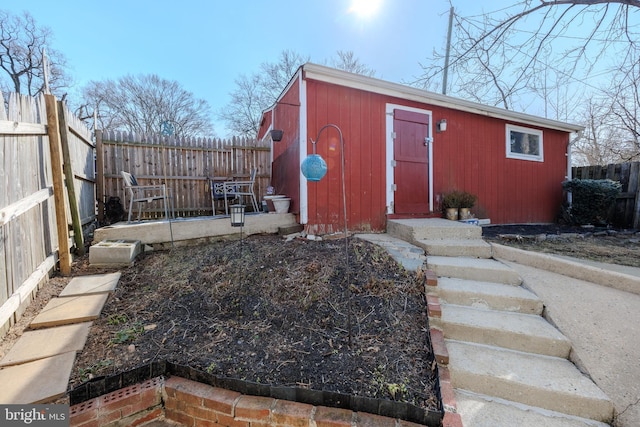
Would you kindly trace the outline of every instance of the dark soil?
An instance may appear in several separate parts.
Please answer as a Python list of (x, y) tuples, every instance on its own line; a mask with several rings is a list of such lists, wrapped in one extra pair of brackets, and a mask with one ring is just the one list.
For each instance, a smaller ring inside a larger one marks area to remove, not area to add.
[(602, 262), (636, 267), (640, 267), (640, 233), (636, 230), (572, 226), (552, 224), (528, 225), (487, 226), (483, 227), (483, 236), (485, 240), (526, 250), (562, 255)]
[(435, 369), (429, 341), (423, 282), (419, 276), (402, 268), (380, 247), (355, 238), (330, 241), (286, 240), (276, 236), (252, 236), (241, 241), (224, 241), (145, 254), (132, 267), (123, 269), (117, 290), (104, 307), (101, 317), (94, 324), (84, 350), (78, 355), (70, 386), (75, 386), (95, 376), (111, 375), (157, 360), (166, 360), (216, 375), (272, 385), (293, 386), (408, 402), (430, 410), (438, 410)]
[[(155, 360), (167, 360), (218, 375), (274, 385), (287, 385), (406, 401), (431, 410), (437, 410), (435, 367), (428, 337), (428, 324), (421, 277), (398, 266), (382, 248), (357, 239), (349, 239), (349, 280), (346, 279), (345, 240), (321, 241), (295, 240), (288, 242), (277, 236), (252, 236), (242, 241), (224, 241), (143, 254), (132, 267), (121, 269), (122, 276), (117, 289), (94, 324), (84, 350), (78, 355), (70, 383), (70, 388), (97, 376), (116, 374)], [(544, 225), (483, 226), (484, 240), (525, 249), (640, 267), (640, 236), (636, 231)], [(6, 353), (49, 299), (58, 294), (71, 278), (56, 276), (42, 288), (19, 322), (0, 341), (0, 356)], [(72, 276), (105, 272), (88, 266), (87, 256), (74, 262)]]

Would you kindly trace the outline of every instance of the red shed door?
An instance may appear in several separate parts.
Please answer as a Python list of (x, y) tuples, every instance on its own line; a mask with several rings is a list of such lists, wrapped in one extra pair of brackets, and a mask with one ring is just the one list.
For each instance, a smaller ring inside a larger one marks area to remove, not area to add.
[(429, 115), (411, 111), (394, 109), (394, 158), (395, 162), (394, 175), (394, 182), (396, 186), (394, 196), (395, 214), (429, 214), (429, 155), (427, 139), (429, 135)]

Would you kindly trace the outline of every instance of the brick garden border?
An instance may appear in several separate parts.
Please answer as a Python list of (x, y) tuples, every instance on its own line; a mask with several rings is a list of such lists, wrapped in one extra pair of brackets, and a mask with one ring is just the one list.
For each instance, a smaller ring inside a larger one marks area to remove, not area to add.
[[(115, 405), (110, 400), (116, 400), (114, 393), (127, 399), (136, 393), (132, 388), (139, 387), (143, 391), (152, 380), (168, 377), (167, 383), (175, 378), (187, 381), (218, 393), (226, 392), (244, 396), (252, 396), (258, 399), (267, 399), (271, 402), (290, 402), (292, 410), (299, 411), (301, 407), (292, 404), (337, 409), (360, 415), (367, 414), (411, 424), (439, 427), (444, 415), (444, 409), (440, 398), (441, 411), (429, 411), (407, 403), (356, 396), (340, 393), (305, 389), (298, 387), (289, 387), (273, 386), (229, 378), (220, 378), (199, 370), (165, 361), (158, 361), (113, 376), (94, 379), (70, 391), (69, 396), (72, 407), (72, 425), (87, 427), (97, 427), (135, 413), (128, 406), (133, 405), (139, 412), (143, 410), (136, 399)], [(80, 412), (93, 411), (91, 418), (86, 415), (77, 419), (91, 421), (86, 425), (82, 423), (74, 424), (74, 420)], [(183, 407), (184, 403), (174, 407), (166, 404), (170, 401), (165, 399), (164, 407), (159, 408), (165, 411)], [(195, 404), (188, 414), (196, 413)], [(142, 399), (146, 402), (150, 397), (145, 395)], [(192, 386), (192, 390), (201, 390), (196, 386)], [(265, 414), (269, 417), (273, 418), (273, 413)], [(436, 384), (438, 391), (441, 384)], [(161, 403), (157, 402), (149, 408)]]
[[(70, 409), (70, 427), (98, 427), (108, 425), (117, 425), (138, 426), (156, 419), (162, 418), (188, 426), (199, 427), (219, 426), (236, 427), (263, 426), (297, 426), (338, 427), (364, 426), (383, 427), (416, 427), (423, 425), (397, 418), (389, 417), (348, 409), (314, 405), (269, 397), (248, 395), (176, 376), (158, 377), (114, 391), (74, 405)], [(428, 425), (441, 426), (440, 422)]]

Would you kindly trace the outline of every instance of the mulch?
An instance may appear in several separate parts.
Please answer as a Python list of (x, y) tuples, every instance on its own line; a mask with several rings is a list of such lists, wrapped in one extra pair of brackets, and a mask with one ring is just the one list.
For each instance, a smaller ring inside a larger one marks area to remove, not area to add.
[[(403, 269), (380, 247), (356, 238), (329, 241), (289, 240), (273, 235), (259, 235), (236, 241), (223, 241), (143, 254), (132, 267), (123, 269), (117, 289), (105, 306), (99, 320), (95, 321), (85, 348), (78, 356), (70, 384), (76, 386), (94, 377), (111, 375), (160, 360), (191, 367), (216, 376), (279, 386), (290, 386), (405, 402), (436, 412), (440, 406), (435, 362), (429, 339), (423, 276)], [(84, 263), (76, 268), (88, 274), (96, 273)]]

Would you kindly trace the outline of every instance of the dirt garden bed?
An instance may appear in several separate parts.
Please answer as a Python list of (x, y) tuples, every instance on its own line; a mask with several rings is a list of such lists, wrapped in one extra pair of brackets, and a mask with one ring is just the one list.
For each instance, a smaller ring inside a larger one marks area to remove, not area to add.
[[(78, 355), (70, 383), (71, 388), (98, 376), (109, 376), (159, 359), (197, 369), (219, 377), (235, 378), (262, 384), (297, 387), (406, 402), (431, 411), (438, 411), (440, 406), (434, 362), (429, 342), (423, 279), (399, 267), (382, 248), (355, 238), (349, 238), (349, 274), (346, 282), (345, 240), (326, 241), (286, 240), (277, 236), (252, 236), (241, 241), (225, 241), (144, 254), (132, 267), (123, 269), (117, 290), (104, 307), (101, 317), (94, 324), (84, 350)], [(77, 265), (78, 272), (88, 267)], [(96, 269), (88, 269), (85, 273), (95, 273)]]
[[(261, 383), (331, 391), (407, 402), (429, 410), (437, 410), (439, 404), (434, 362), (428, 339), (428, 326), (421, 278), (400, 268), (382, 248), (354, 238), (349, 239), (349, 289), (345, 280), (345, 240), (321, 241), (295, 240), (288, 242), (277, 236), (252, 236), (242, 241), (225, 241), (144, 254), (133, 267), (123, 268), (119, 286), (93, 327), (84, 351), (78, 355), (70, 383), (74, 387), (93, 378), (112, 375), (159, 360), (165, 360), (216, 375)], [(640, 267), (640, 235), (635, 231), (540, 225), (483, 227), (483, 237), (488, 241), (533, 250)], [(4, 355), (50, 298), (58, 295), (70, 278), (56, 276), (52, 278), (18, 322), (0, 342), (0, 355)], [(74, 262), (73, 276), (106, 272), (88, 266), (86, 257)], [(348, 331), (349, 311), (351, 315), (351, 346)]]
[(552, 224), (544, 224), (542, 225), (500, 225), (483, 227), (483, 238), (488, 241), (532, 251), (562, 255), (602, 262), (636, 267), (640, 267), (640, 232), (633, 230), (606, 228), (567, 226)]

